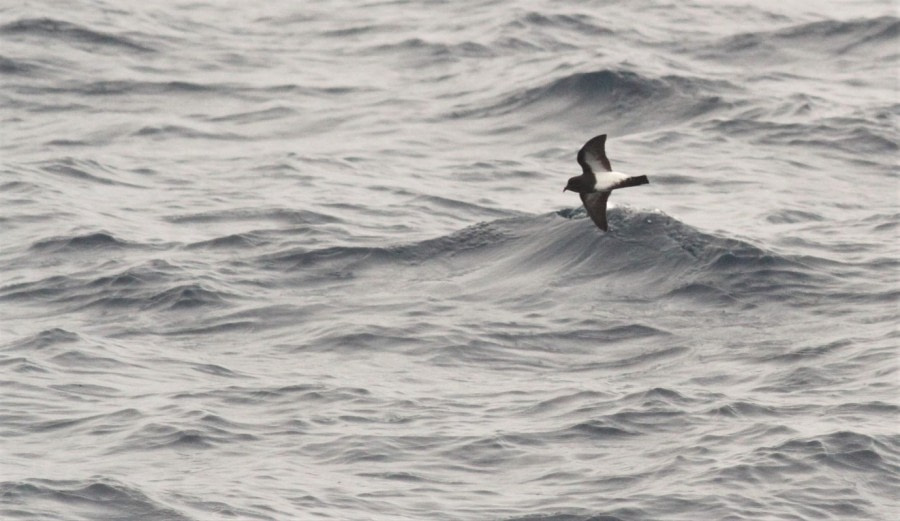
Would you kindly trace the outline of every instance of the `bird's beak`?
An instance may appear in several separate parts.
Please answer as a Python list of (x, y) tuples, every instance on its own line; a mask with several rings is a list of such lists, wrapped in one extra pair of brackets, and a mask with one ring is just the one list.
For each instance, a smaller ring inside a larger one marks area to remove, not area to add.
[(567, 187), (563, 189), (563, 192), (567, 191)]

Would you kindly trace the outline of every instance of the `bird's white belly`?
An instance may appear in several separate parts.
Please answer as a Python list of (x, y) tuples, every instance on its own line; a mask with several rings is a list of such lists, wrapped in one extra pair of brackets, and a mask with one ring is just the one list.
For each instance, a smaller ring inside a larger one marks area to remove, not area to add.
[(600, 191), (608, 190), (609, 188), (630, 177), (629, 175), (619, 172), (611, 171), (613, 172), (602, 171), (604, 172), (595, 172), (596, 183), (595, 186), (595, 190)]

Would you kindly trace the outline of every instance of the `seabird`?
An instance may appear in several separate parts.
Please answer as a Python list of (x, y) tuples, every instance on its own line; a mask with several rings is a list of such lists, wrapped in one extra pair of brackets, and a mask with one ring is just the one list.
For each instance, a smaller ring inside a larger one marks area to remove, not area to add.
[(577, 160), (583, 171), (582, 175), (570, 178), (563, 191), (570, 190), (578, 193), (588, 214), (596, 225), (603, 231), (608, 231), (606, 215), (607, 200), (612, 190), (627, 187), (636, 186), (650, 183), (646, 175), (636, 176), (630, 176), (620, 172), (613, 171), (605, 152), (605, 145), (607, 134), (602, 134), (591, 139), (578, 151)]

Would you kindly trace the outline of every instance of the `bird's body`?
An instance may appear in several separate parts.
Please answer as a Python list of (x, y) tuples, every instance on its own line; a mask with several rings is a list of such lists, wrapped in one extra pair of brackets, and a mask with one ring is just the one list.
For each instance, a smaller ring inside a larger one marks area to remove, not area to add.
[(564, 190), (577, 191), (587, 212), (595, 224), (603, 231), (607, 231), (606, 208), (607, 200), (612, 190), (649, 183), (646, 176), (633, 176), (612, 170), (610, 163), (605, 153), (605, 143), (607, 135), (603, 134), (595, 137), (588, 141), (578, 153), (577, 160), (583, 171), (582, 175), (570, 178)]

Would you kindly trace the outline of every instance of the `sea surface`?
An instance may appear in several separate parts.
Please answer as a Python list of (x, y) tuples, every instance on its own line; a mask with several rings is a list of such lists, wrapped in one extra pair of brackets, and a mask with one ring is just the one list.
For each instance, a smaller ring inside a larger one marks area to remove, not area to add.
[[(7, 520), (486, 520), (509, 521), (751, 520), (900, 520), (900, 182), (898, 175), (900, 8), (895, 1), (701, 0), (223, 1), (32, 1), (0, 4), (0, 518)], [(651, 184), (614, 192), (608, 234), (597, 230), (565, 183), (580, 172), (575, 156), (584, 141), (603, 132), (614, 169), (649, 177)]]

